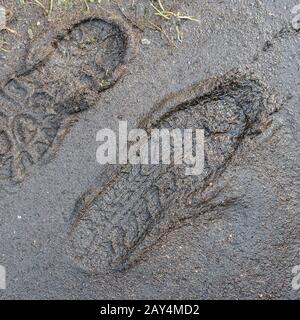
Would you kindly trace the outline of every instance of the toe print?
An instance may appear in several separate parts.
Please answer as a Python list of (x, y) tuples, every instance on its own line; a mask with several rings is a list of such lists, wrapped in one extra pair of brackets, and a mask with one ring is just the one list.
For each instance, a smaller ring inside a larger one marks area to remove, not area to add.
[(255, 135), (256, 127), (266, 123), (272, 111), (267, 101), (267, 93), (260, 83), (252, 79), (233, 72), (221, 77), (205, 81), (165, 99), (141, 123), (141, 127), (148, 128), (205, 128), (205, 168), (201, 176), (185, 176), (180, 166), (152, 165), (145, 170), (142, 165), (133, 166), (129, 165), (117, 172), (110, 178), (108, 183), (100, 186), (98, 190), (89, 191), (77, 202), (67, 250), (68, 254), (84, 269), (95, 272), (103, 272), (123, 269), (139, 256), (148, 246), (169, 230), (171, 226), (181, 221), (203, 214), (209, 207), (210, 201), (207, 191), (222, 174), (226, 169), (230, 161), (247, 135)]
[[(40, 51), (47, 52), (46, 56), (29, 66), (15, 78), (9, 80), (0, 90), (0, 179), (9, 179), (14, 182), (19, 182), (23, 180), (29, 168), (41, 160), (55, 142), (56, 137), (64, 121), (71, 115), (87, 109), (97, 101), (101, 92), (110, 88), (121, 77), (123, 67), (129, 59), (129, 49), (132, 45), (129, 33), (121, 24), (99, 18), (92, 18), (76, 23), (64, 34), (54, 39)], [(32, 61), (29, 54), (28, 61)]]

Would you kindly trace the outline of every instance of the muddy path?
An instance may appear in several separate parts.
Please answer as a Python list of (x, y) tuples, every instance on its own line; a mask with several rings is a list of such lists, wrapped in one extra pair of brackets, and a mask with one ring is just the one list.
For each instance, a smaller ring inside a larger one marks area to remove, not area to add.
[[(300, 293), (291, 287), (293, 267), (300, 264), (299, 149), (300, 104), (299, 87), (300, 83), (299, 32), (293, 23), (296, 1), (251, 1), (241, 0), (232, 2), (199, 0), (187, 1), (164, 1), (164, 6), (175, 14), (169, 19), (159, 16), (149, 1), (106, 1), (86, 7), (82, 1), (73, 1), (67, 5), (41, 6), (6, 0), (0, 2), (10, 12), (7, 24), (10, 29), (0, 31), (0, 252), (0, 262), (7, 270), (7, 290), (0, 293), (1, 298), (99, 298), (211, 298), (298, 299)], [(128, 121), (129, 128), (171, 128), (200, 127), (205, 129), (205, 170), (200, 177), (184, 177), (179, 168), (159, 166), (149, 168), (125, 166), (101, 166), (96, 161), (96, 134), (102, 127), (117, 131), (119, 120)]]

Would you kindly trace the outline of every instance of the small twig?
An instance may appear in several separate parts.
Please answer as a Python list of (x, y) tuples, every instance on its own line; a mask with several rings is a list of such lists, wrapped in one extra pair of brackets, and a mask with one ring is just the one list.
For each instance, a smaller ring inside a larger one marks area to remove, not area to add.
[(178, 13), (176, 16), (178, 19), (187, 20), (196, 22), (200, 22), (199, 20), (191, 16), (182, 16)]
[(125, 14), (120, 5), (118, 2), (119, 1), (113, 1), (122, 15), (123, 15), (126, 20), (136, 28), (143, 32), (144, 30), (141, 26), (137, 24), (138, 23), (132, 20), (134, 19), (132, 19)]
[(161, 0), (158, 0), (158, 3), (162, 11), (166, 11), (165, 10), (161, 2)]
[(6, 27), (5, 30), (15, 35), (18, 35), (18, 33), (14, 30), (8, 27)]
[(50, 0), (49, 11), (48, 15), (52, 15), (51, 14), (53, 10), (53, 0)]
[(150, 23), (155, 31), (158, 31), (166, 38), (170, 45), (177, 48), (176, 44), (174, 44), (174, 43), (167, 34), (163, 28), (162, 28), (150, 21), (147, 22)]
[(39, 6), (45, 10), (47, 13), (47, 10), (45, 6), (38, 0), (34, 0), (34, 2), (33, 3)]
[(152, 2), (151, 5), (155, 10), (156, 11), (157, 11), (155, 15), (161, 16), (162, 17), (168, 20), (170, 20), (170, 16), (169, 18), (165, 13), (165, 11), (162, 11), (157, 8)]
[(177, 39), (181, 44), (183, 39), (183, 35), (182, 30), (181, 32), (179, 28), (176, 24)]
[(90, 10), (87, 0), (83, 0), (85, 4), (87, 11), (91, 11)]
[(199, 20), (191, 16), (186, 15), (182, 15), (178, 12), (179, 13), (175, 13), (171, 11), (165, 10), (162, 4), (161, 0), (157, 0), (158, 2), (159, 8), (157, 8), (151, 1), (151, 6), (153, 7), (156, 12), (155, 15), (159, 16), (167, 20), (169, 20), (173, 17), (179, 20), (188, 20), (196, 22), (199, 22)]
[(10, 51), (2, 47), (0, 47), (0, 51), (2, 51), (6, 53), (8, 53)]
[(2, 39), (0, 39), (0, 51), (2, 51), (7, 53), (10, 51), (7, 49), (3, 47), (8, 45), (8, 43)]

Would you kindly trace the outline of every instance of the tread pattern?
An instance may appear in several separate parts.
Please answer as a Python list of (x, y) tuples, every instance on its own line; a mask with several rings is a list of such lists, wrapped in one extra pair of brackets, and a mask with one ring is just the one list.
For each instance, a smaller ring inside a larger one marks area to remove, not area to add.
[[(262, 87), (257, 81), (232, 74), (213, 80), (217, 83), (206, 93), (202, 91), (207, 86), (205, 82), (197, 86), (198, 93), (176, 105), (155, 120), (150, 117), (142, 121), (149, 128), (205, 128), (205, 171), (199, 176), (186, 176), (181, 166), (156, 165), (152, 166), (134, 165), (127, 165), (109, 179), (107, 184), (100, 187), (96, 193), (91, 191), (77, 202), (67, 252), (83, 269), (95, 272), (99, 272), (123, 269), (143, 244), (153, 229), (165, 220), (169, 223), (181, 220), (201, 211), (202, 204), (198, 196), (220, 176), (235, 153), (245, 136), (257, 134), (255, 126), (266, 122), (269, 115), (265, 93)], [(189, 97), (190, 88), (180, 93), (183, 97)], [(162, 105), (168, 104), (170, 99), (166, 98)]]
[(63, 122), (68, 116), (84, 110), (93, 105), (100, 92), (109, 88), (117, 81), (119, 75), (117, 70), (124, 63), (127, 50), (127, 35), (116, 25), (98, 18), (93, 20), (85, 20), (73, 26), (68, 33), (52, 42), (48, 55), (28, 70), (25, 70), (13, 79), (9, 80), (0, 90), (0, 180), (10, 180), (18, 183), (23, 180), (29, 167), (40, 161), (54, 143), (59, 130)]

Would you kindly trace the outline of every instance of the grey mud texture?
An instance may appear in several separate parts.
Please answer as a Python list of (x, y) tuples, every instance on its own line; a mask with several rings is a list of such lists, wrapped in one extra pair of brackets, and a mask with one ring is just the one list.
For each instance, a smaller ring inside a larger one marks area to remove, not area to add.
[[(0, 265), (6, 268), (8, 288), (0, 291), (0, 300), (19, 299), (228, 299), (300, 300), (300, 291), (292, 288), (293, 268), (300, 265), (300, 57), (299, 53), (300, 33), (291, 25), (295, 15), (292, 10), (300, 0), (162, 0), (165, 9), (193, 16), (200, 22), (166, 20), (156, 15), (148, 0), (93, 1), (88, 13), (82, 0), (54, 1), (53, 13), (49, 15), (32, 1), (5, 0), (0, 3), (13, 13), (7, 26), (19, 34), (0, 31), (0, 53)], [(197, 126), (206, 130), (206, 169), (200, 177), (185, 177), (183, 167), (120, 167), (99, 165), (96, 160), (98, 130), (108, 128), (117, 133), (120, 120), (128, 121), (128, 129)], [(117, 68), (104, 76), (105, 67)], [(149, 22), (162, 28), (167, 34), (162, 33)], [(114, 36), (103, 41), (110, 32)], [(74, 62), (70, 51), (78, 57)], [(177, 30), (184, 35), (179, 40)]]
[(73, 115), (87, 109), (94, 104), (100, 93), (114, 85), (122, 74), (122, 67), (127, 58), (127, 49), (129, 45), (128, 35), (118, 25), (99, 18), (90, 18), (79, 22), (70, 27), (66, 33), (57, 35), (47, 46), (43, 48), (45, 55), (42, 60), (36, 61), (32, 66), (30, 54), (28, 56), (28, 64), (14, 77), (7, 80), (0, 90), (0, 180), (8, 180), (12, 182), (22, 182), (31, 166), (41, 161), (49, 151), (58, 145), (59, 141), (58, 137), (63, 138), (69, 117)]
[(146, 250), (170, 230), (188, 219), (198, 217), (218, 206), (218, 187), (218, 181), (246, 137), (254, 138), (271, 125), (272, 119), (271, 114), (277, 111), (275, 100), (258, 80), (250, 76), (245, 76), (233, 71), (221, 76), (200, 82), (166, 98), (155, 107), (138, 126), (147, 130), (167, 128), (171, 129), (197, 128), (205, 130), (205, 168), (200, 176), (186, 176), (183, 166), (162, 164), (156, 165), (125, 165), (107, 178), (107, 183), (85, 193), (78, 201), (74, 212), (67, 253), (84, 269), (97, 273), (126, 269), (137, 262)]

